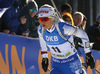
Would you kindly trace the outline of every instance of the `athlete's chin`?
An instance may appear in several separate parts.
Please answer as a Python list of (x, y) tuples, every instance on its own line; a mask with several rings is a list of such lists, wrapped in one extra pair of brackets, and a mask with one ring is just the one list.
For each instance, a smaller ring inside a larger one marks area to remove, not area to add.
[(48, 27), (43, 27), (44, 29), (48, 29)]

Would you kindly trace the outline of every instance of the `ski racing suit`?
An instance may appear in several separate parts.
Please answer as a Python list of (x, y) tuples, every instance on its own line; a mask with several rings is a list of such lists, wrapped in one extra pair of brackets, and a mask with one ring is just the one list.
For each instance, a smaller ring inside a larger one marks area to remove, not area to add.
[[(40, 39), (41, 52), (47, 52), (47, 45), (49, 48), (51, 53), (51, 57), (53, 61), (53, 66), (51, 71), (50, 74), (86, 74), (86, 73), (82, 66), (81, 61), (78, 54), (76, 48), (75, 50), (73, 39), (73, 35), (72, 35), (76, 29), (76, 27), (64, 22), (61, 22), (57, 23), (56, 24), (54, 23), (51, 28), (52, 29), (46, 29), (42, 30), (42, 26), (41, 25), (38, 27), (39, 41)], [(83, 43), (85, 53), (91, 52), (89, 44), (89, 41), (87, 36), (85, 32), (78, 28), (77, 27), (77, 31), (75, 36), (80, 37), (82, 40), (82, 45)], [(57, 25), (58, 25), (61, 32), (64, 36), (65, 37), (69, 40), (67, 41), (66, 41), (61, 37), (57, 31), (56, 27), (54, 26)], [(48, 54), (47, 53), (43, 53), (42, 56), (42, 58), (47, 58), (48, 56)]]

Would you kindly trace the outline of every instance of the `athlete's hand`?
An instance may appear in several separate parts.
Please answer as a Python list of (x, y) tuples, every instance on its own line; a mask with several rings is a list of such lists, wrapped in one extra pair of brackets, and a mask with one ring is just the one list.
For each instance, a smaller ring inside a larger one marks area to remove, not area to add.
[(92, 70), (95, 66), (95, 64), (93, 56), (92, 57), (91, 52), (87, 53), (86, 54), (86, 60), (87, 66), (90, 66)]
[(48, 58), (43, 58), (42, 60), (42, 64), (41, 62), (43, 70), (46, 72), (48, 69), (48, 67), (49, 63)]
[(73, 36), (75, 37), (73, 37), (74, 39), (75, 48), (78, 49), (80, 47), (84, 48), (82, 46), (77, 43), (82, 43), (82, 42), (81, 38)]

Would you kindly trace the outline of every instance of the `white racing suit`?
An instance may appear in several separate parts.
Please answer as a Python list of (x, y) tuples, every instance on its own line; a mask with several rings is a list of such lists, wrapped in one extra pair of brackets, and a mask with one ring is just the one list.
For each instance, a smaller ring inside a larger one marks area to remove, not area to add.
[[(53, 66), (51, 71), (50, 74), (86, 74), (86, 73), (83, 68), (79, 57), (77, 53), (77, 51), (74, 46), (73, 37), (72, 33), (73, 34), (75, 30), (75, 27), (67, 23), (61, 22), (59, 22), (58, 25), (61, 32), (64, 36), (65, 37), (69, 40), (67, 41), (66, 41), (61, 37), (57, 31), (56, 27), (55, 26), (55, 22), (53, 25), (51, 28), (52, 29), (46, 29), (42, 30), (42, 26), (40, 25), (38, 29), (38, 31), (40, 42), (42, 56), (43, 58), (47, 58), (48, 56), (46, 52), (47, 52), (47, 46), (49, 47), (51, 54), (51, 55), (53, 62)], [(82, 41), (84, 48), (85, 53), (91, 52), (90, 50), (89, 41), (87, 36), (85, 32), (78, 28), (77, 27), (77, 32), (75, 36), (79, 37), (83, 40)], [(69, 41), (71, 42), (68, 42)]]

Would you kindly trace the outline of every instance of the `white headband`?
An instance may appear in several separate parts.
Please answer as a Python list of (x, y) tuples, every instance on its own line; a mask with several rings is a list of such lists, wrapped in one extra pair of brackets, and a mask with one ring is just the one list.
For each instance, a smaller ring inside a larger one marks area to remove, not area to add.
[(39, 10), (38, 17), (47, 17), (54, 18), (55, 12), (53, 8), (40, 8)]

